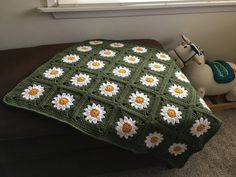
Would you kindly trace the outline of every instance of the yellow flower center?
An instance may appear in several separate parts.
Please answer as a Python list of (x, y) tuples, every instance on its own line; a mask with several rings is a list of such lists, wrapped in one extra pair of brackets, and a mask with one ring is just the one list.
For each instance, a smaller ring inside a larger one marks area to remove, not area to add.
[(104, 52), (105, 55), (110, 55), (112, 53), (109, 51)]
[(200, 132), (204, 130), (205, 129), (205, 125), (204, 124), (200, 124), (197, 128), (197, 131)]
[(153, 143), (153, 144), (158, 142), (159, 138), (155, 136), (153, 136), (152, 138), (151, 136), (150, 142)]
[(122, 131), (125, 133), (129, 133), (132, 129), (132, 126), (128, 123), (124, 123), (122, 127)]
[(112, 85), (107, 85), (105, 89), (107, 92), (112, 92), (114, 89)]
[(121, 69), (117, 71), (120, 73), (123, 74), (127, 73), (126, 72), (126, 70), (125, 69)]
[(146, 81), (150, 83), (154, 82), (154, 79), (149, 77), (150, 78), (146, 78)]
[(65, 105), (69, 102), (68, 98), (60, 98), (59, 101), (60, 106), (61, 105)]
[(79, 82), (84, 82), (85, 80), (85, 78), (83, 77), (78, 77), (77, 80)]
[(175, 92), (179, 94), (182, 94), (183, 92), (183, 90), (179, 88), (175, 88)]
[(69, 58), (68, 56), (68, 60), (72, 61), (76, 59), (75, 58), (74, 56), (70, 56)]
[(168, 109), (167, 114), (170, 118), (175, 118), (176, 116), (176, 114), (175, 110), (171, 109)]
[(28, 94), (32, 96), (36, 95), (39, 91), (40, 90), (33, 88), (35, 89), (31, 89)]
[(140, 47), (136, 49), (139, 51), (143, 51), (143, 48)]
[(90, 111), (90, 115), (95, 118), (97, 118), (100, 114), (99, 110), (95, 109), (93, 109)]
[(92, 65), (96, 67), (100, 66), (100, 63), (98, 62), (93, 62)]
[(182, 147), (178, 146), (177, 145), (174, 149), (174, 151), (178, 152), (182, 150)]
[(157, 64), (156, 65), (155, 63), (154, 68), (159, 69), (161, 68), (161, 66)]
[(131, 61), (135, 61), (136, 58), (132, 57), (129, 57), (128, 60)]
[(58, 71), (56, 70), (51, 70), (50, 74), (53, 75), (57, 75), (58, 73)]
[(137, 96), (135, 100), (136, 103), (142, 104), (144, 102), (144, 98), (143, 98), (139, 96)]
[(160, 54), (161, 59), (162, 58), (166, 58), (166, 55), (164, 54)]
[(83, 50), (87, 50), (89, 48), (85, 47), (80, 48)]

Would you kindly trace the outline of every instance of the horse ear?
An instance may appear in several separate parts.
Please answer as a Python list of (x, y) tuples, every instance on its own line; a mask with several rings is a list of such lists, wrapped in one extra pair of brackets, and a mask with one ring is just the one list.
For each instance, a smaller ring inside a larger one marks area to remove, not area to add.
[(191, 41), (189, 38), (182, 34), (181, 36), (184, 41), (188, 44), (192, 42)]
[(192, 50), (199, 56), (203, 53), (199, 50), (199, 49), (195, 44), (191, 43), (190, 45)]

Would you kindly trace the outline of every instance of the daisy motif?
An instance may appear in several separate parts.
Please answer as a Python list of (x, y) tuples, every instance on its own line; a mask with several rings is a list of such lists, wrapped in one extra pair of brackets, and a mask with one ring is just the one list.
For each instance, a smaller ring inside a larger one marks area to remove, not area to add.
[(95, 70), (100, 69), (102, 69), (105, 65), (103, 61), (97, 60), (92, 60), (94, 61), (89, 61), (87, 64), (88, 68), (91, 69)]
[(24, 89), (24, 91), (22, 93), (22, 97), (27, 100), (33, 100), (38, 98), (43, 95), (44, 89), (45, 88), (40, 85), (33, 84), (33, 86), (29, 86), (28, 88)]
[(147, 51), (147, 49), (143, 47), (137, 46), (138, 47), (133, 47), (132, 50), (137, 53), (146, 53)]
[(110, 46), (114, 48), (120, 48), (124, 47), (124, 44), (122, 43), (111, 43)]
[(94, 45), (98, 45), (103, 44), (103, 41), (95, 40), (91, 41), (90, 40), (89, 44)]
[(81, 58), (79, 56), (70, 54), (71, 55), (66, 55), (66, 56), (62, 58), (62, 61), (66, 63), (72, 63), (76, 62)]
[(118, 85), (112, 82), (108, 82), (104, 83), (100, 86), (99, 91), (100, 89), (100, 94), (111, 97), (115, 95), (119, 92), (119, 88)]
[(131, 105), (132, 106), (136, 108), (136, 109), (140, 109), (141, 110), (148, 107), (150, 99), (149, 100), (148, 96), (141, 92), (136, 91), (136, 92), (131, 94), (129, 97), (129, 101)]
[(166, 61), (171, 60), (170, 56), (164, 53), (160, 52), (161, 53), (157, 53), (156, 56), (158, 59)]
[(77, 47), (77, 50), (81, 52), (88, 52), (92, 50), (92, 47), (90, 46), (81, 46)]
[(156, 76), (145, 74), (147, 75), (145, 75), (140, 78), (140, 82), (144, 85), (150, 87), (154, 87), (158, 85), (159, 79), (156, 78), (158, 77), (154, 77)]
[(116, 129), (117, 133), (117, 135), (118, 135), (122, 138), (128, 139), (130, 137), (134, 137), (132, 136), (138, 132), (136, 130), (139, 128), (135, 125), (136, 121), (134, 120), (131, 119), (133, 118), (129, 118), (125, 116), (124, 115), (124, 119), (120, 118), (115, 129)]
[(51, 68), (47, 70), (43, 73), (44, 77), (49, 78), (47, 79), (52, 79), (57, 78), (63, 75), (64, 72), (63, 69), (54, 67), (52, 68)]
[(114, 57), (116, 55), (116, 51), (115, 53), (114, 51), (105, 49), (106, 50), (102, 50), (99, 52), (100, 56), (105, 57)]
[(84, 109), (84, 111), (83, 115), (85, 116), (85, 120), (89, 121), (89, 123), (91, 123), (95, 124), (102, 121), (103, 118), (104, 120), (106, 112), (104, 109), (104, 107), (99, 104), (97, 104), (93, 103), (92, 105), (88, 105), (87, 108)]
[(129, 55), (130, 56), (125, 56), (123, 59), (124, 61), (128, 63), (133, 64), (139, 63), (140, 59), (138, 57)]
[(71, 84), (79, 87), (87, 86), (91, 81), (91, 79), (89, 75), (80, 73), (78, 76), (78, 74), (74, 75), (70, 81), (71, 81)]
[(201, 98), (199, 98), (199, 100), (203, 107), (211, 111), (209, 107), (207, 105), (205, 101)]
[(159, 145), (163, 140), (164, 139), (162, 134), (155, 132), (153, 133), (149, 133), (148, 137), (147, 135), (146, 138), (145, 142), (147, 147), (150, 148), (154, 148), (155, 146), (159, 146)]
[(201, 117), (200, 120), (195, 120), (195, 122), (192, 127), (191, 126), (190, 133), (194, 136), (199, 137), (207, 132), (208, 130), (208, 129), (212, 128), (210, 126), (210, 121), (209, 123), (208, 119), (203, 120), (205, 119)]
[(180, 71), (177, 71), (176, 73), (175, 71), (175, 75), (179, 80), (189, 83), (189, 81), (185, 75)]
[(173, 143), (168, 149), (169, 153), (175, 156), (176, 156), (181, 154), (187, 150), (187, 145), (182, 143)]
[(56, 108), (58, 110), (65, 110), (70, 108), (73, 104), (74, 100), (73, 95), (68, 94), (64, 93), (60, 94), (62, 95), (58, 94), (55, 98), (54, 96), (52, 103), (54, 108)]
[(185, 88), (175, 84), (171, 86), (170, 86), (168, 91), (169, 91), (170, 94), (175, 97), (180, 98), (182, 98), (180, 99), (184, 98), (188, 96), (188, 92)]
[(161, 110), (161, 113), (160, 113), (165, 121), (167, 121), (168, 125), (170, 122), (173, 126), (176, 123), (180, 123), (179, 120), (182, 119), (182, 113), (183, 112), (179, 111), (179, 108), (174, 106), (175, 105), (171, 105), (167, 104), (167, 106), (163, 106)]
[(128, 77), (131, 73), (130, 69), (129, 69), (126, 67), (118, 66), (120, 67), (115, 67), (117, 68), (113, 69), (112, 73), (116, 76), (124, 78), (124, 77)]
[(164, 66), (164, 65), (157, 62), (153, 62), (148, 65), (150, 69), (154, 71), (161, 72), (166, 70), (166, 66)]

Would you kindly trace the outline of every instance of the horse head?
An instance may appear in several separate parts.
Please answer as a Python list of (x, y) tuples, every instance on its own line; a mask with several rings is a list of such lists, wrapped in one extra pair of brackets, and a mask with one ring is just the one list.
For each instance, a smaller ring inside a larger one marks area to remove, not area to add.
[(182, 38), (183, 40), (179, 46), (178, 46), (173, 50), (169, 52), (171, 57), (175, 60), (179, 67), (182, 68), (187, 65), (191, 63), (192, 63), (193, 60), (196, 64), (201, 65), (205, 63), (204, 56), (204, 52), (200, 47), (196, 45), (188, 38), (184, 35), (182, 35)]

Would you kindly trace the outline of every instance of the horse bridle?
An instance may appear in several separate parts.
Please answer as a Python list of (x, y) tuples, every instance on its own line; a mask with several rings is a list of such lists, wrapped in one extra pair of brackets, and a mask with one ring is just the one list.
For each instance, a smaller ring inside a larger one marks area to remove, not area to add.
[[(183, 59), (178, 53), (175, 48), (174, 50), (175, 54), (176, 54), (183, 64), (185, 67), (186, 63), (187, 63), (193, 58), (197, 55), (196, 51), (193, 56), (192, 56), (186, 60), (183, 60)], [(191, 45), (193, 43), (191, 42), (187, 45)], [(203, 53), (203, 51), (200, 52)]]
[(182, 57), (178, 54), (176, 50), (174, 48), (174, 51), (175, 53), (184, 65), (185, 66), (187, 62), (188, 62), (194, 57), (198, 54), (194, 53), (194, 55), (189, 58), (188, 59), (184, 61)]

